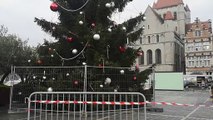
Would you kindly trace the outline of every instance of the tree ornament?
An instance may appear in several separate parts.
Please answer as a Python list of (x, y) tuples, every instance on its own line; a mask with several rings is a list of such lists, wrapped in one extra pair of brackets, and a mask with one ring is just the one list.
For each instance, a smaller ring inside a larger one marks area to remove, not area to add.
[(111, 6), (111, 4), (110, 3), (106, 3), (105, 6), (105, 7), (110, 8)]
[(137, 80), (137, 77), (135, 76), (134, 75), (133, 80)]
[(76, 54), (78, 52), (77, 49), (73, 49), (72, 52), (74, 54)]
[(50, 5), (50, 9), (55, 12), (58, 11), (59, 6), (58, 5), (56, 2), (54, 2)]
[(49, 92), (52, 92), (53, 91), (52, 87), (50, 87), (46, 90)]
[(143, 52), (142, 51), (138, 51), (137, 54), (138, 56), (142, 56), (143, 54)]
[(108, 28), (108, 32), (112, 32), (112, 29), (110, 28)]
[(36, 76), (33, 76), (33, 79), (36, 79)]
[(101, 83), (100, 87), (103, 88), (103, 85)]
[(66, 76), (69, 76), (71, 74), (67, 73), (66, 72)]
[(115, 7), (115, 3), (113, 2), (109, 3), (111, 4), (111, 7)]
[(84, 12), (82, 11), (78, 12), (82, 15)]
[(82, 65), (86, 65), (86, 62), (83, 62)]
[(100, 35), (98, 34), (94, 34), (93, 37), (94, 40), (99, 40), (100, 39)]
[(48, 49), (51, 53), (52, 49), (52, 48), (48, 48)]
[(91, 24), (92, 28), (95, 28), (97, 26), (95, 25), (97, 24), (93, 23)]
[(52, 53), (51, 55), (52, 59), (54, 56)]
[(111, 80), (108, 76), (105, 80), (105, 84), (110, 84), (111, 82)]
[(29, 59), (28, 62), (29, 63), (32, 61)]
[(38, 64), (42, 64), (42, 62), (40, 59), (38, 60), (37, 61)]
[(115, 89), (114, 88), (114, 92), (117, 92), (119, 90)]
[(126, 48), (122, 46), (119, 46), (120, 53), (121, 51), (122, 53), (126, 51)]
[(124, 70), (120, 70), (120, 73), (123, 74), (124, 74)]
[(67, 37), (67, 42), (72, 42), (73, 40), (73, 38), (71, 37)]
[(46, 79), (46, 76), (43, 76), (43, 79)]
[(79, 21), (79, 24), (82, 25), (83, 25), (83, 21)]
[(126, 27), (122, 27), (123, 30), (126, 31)]
[(76, 79), (74, 82), (75, 85), (78, 85), (79, 83), (78, 79), (77, 81)]

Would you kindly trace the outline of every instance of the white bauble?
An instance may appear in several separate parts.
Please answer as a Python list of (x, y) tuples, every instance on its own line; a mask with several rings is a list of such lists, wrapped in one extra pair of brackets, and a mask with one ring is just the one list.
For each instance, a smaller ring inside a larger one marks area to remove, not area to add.
[(112, 29), (110, 28), (107, 29), (109, 30), (107, 31), (112, 32)]
[(36, 79), (36, 76), (33, 76), (33, 79)]
[(53, 91), (52, 87), (50, 87), (46, 90), (49, 92), (52, 92)]
[(105, 80), (105, 84), (110, 84), (111, 83), (111, 79), (107, 77)]
[(86, 62), (83, 62), (82, 65), (86, 65)]
[(51, 53), (51, 57), (54, 57), (53, 53), (52, 55)]
[(43, 79), (46, 79), (46, 76), (43, 76)]
[(123, 30), (126, 31), (126, 27), (122, 27)]
[(66, 72), (66, 76), (69, 76), (71, 74), (67, 73)]
[(28, 60), (28, 63), (32, 62), (30, 61), (32, 60)]
[(101, 83), (100, 87), (103, 88), (103, 85)]
[(77, 49), (73, 49), (72, 52), (74, 54), (76, 54), (78, 52)]
[(108, 9), (109, 7), (110, 9), (111, 5), (110, 3), (106, 3), (105, 5)]
[(111, 7), (114, 7), (115, 5), (115, 3), (113, 2), (111, 2)]
[(83, 11), (80, 11), (81, 16), (83, 13)]
[(79, 24), (82, 25), (83, 25), (83, 21), (79, 21)]
[(99, 40), (100, 39), (100, 35), (98, 34), (94, 34), (93, 39), (95, 40)]
[(114, 92), (117, 92), (117, 89), (114, 89)]
[(124, 74), (124, 70), (120, 70), (120, 73), (123, 74)]

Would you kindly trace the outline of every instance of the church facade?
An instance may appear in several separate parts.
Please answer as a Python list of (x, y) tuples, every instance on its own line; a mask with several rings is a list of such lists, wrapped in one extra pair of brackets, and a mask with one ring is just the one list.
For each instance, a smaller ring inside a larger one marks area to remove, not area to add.
[(156, 71), (166, 71), (170, 72), (179, 71), (184, 71), (185, 69), (184, 46), (184, 38), (186, 31), (186, 24), (189, 24), (191, 20), (191, 14), (190, 10), (186, 4), (185, 6), (182, 0), (159, 0), (155, 3), (154, 3), (152, 7), (148, 6), (144, 13), (145, 17), (146, 15), (146, 20), (141, 23), (138, 27), (142, 27), (144, 28), (143, 33), (141, 33), (140, 39), (136, 41), (135, 46), (136, 48), (141, 47), (143, 55), (138, 57), (137, 61), (136, 59), (136, 64), (143, 68), (143, 67), (146, 68), (153, 64), (156, 64)]

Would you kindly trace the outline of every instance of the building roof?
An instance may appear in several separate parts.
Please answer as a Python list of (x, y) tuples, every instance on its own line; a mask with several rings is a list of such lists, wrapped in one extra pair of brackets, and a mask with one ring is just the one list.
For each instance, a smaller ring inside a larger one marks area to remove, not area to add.
[(166, 15), (165, 13), (165, 18), (163, 19), (168, 20), (173, 20), (174, 18), (174, 17), (171, 12), (172, 11), (167, 11)]
[(176, 6), (181, 4), (185, 4), (183, 2), (183, 0), (159, 0), (155, 3), (154, 1), (153, 8), (156, 9), (160, 9), (169, 7)]

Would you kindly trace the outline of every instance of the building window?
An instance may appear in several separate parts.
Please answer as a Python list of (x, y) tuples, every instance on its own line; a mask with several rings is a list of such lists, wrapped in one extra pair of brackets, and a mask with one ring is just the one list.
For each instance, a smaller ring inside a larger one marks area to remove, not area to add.
[(201, 31), (199, 30), (195, 30), (195, 36), (201, 36)]
[(163, 18), (165, 19), (166, 15), (167, 14), (163, 14)]
[(148, 66), (150, 64), (152, 64), (152, 52), (153, 51), (149, 50), (147, 52), (147, 62)]
[(174, 20), (177, 20), (177, 12), (174, 12)]
[(138, 38), (140, 39), (140, 44), (144, 43), (142, 41), (142, 37)]
[(160, 37), (159, 39), (159, 35), (157, 35), (156, 37), (156, 41), (158, 44)]
[(156, 64), (161, 64), (161, 50), (159, 49), (158, 48), (155, 52), (155, 56)]
[(148, 29), (150, 29), (150, 26), (148, 24)]
[(150, 36), (148, 36), (148, 43), (152, 42), (150, 40)]
[(144, 65), (144, 52), (142, 51), (141, 50), (142, 54), (139, 58), (139, 64)]

